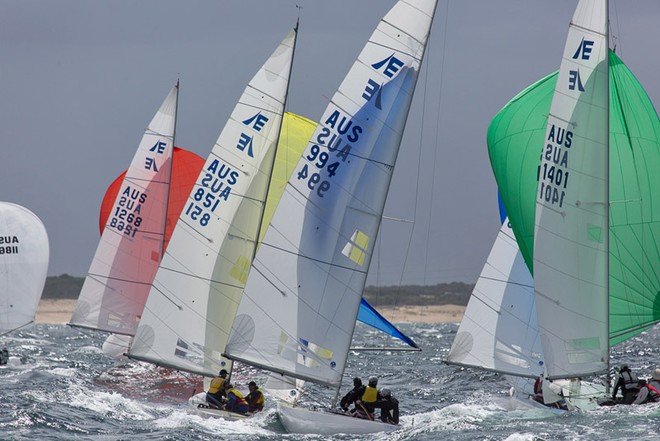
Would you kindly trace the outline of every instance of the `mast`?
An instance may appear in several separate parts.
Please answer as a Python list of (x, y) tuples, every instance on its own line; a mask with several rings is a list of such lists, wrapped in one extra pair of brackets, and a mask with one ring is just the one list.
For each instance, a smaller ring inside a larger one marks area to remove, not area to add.
[[(608, 176), (606, 192), (607, 210), (607, 215), (605, 219), (606, 225), (606, 234), (608, 238), (606, 242), (606, 257), (607, 277), (605, 283), (605, 291), (608, 297), (606, 304), (607, 313), (606, 315), (608, 335), (607, 343), (608, 349), (608, 355), (610, 351), (610, 342), (609, 338), (610, 326), (610, 299), (609, 295), (610, 289), (609, 277), (610, 273), (610, 242), (609, 238), (610, 232), (610, 207), (611, 203), (610, 198), (609, 181), (610, 171), (610, 129), (609, 125), (610, 117), (610, 107), (609, 103), (610, 95), (610, 80), (609, 57), (609, 52), (606, 56), (607, 64), (607, 83), (606, 87), (607, 91), (606, 95), (608, 100), (607, 110), (607, 128), (608, 128), (606, 164), (606, 168)], [(606, 19), (605, 36), (605, 40), (609, 49), (609, 0), (605, 0), (605, 15)], [(606, 392), (609, 397), (610, 391), (610, 360), (609, 355), (606, 359), (607, 372), (606, 375)]]

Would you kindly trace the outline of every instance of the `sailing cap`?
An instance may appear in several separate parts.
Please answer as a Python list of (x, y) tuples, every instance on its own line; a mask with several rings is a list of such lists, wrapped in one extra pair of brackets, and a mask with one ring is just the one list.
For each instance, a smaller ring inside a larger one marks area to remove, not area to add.
[(381, 395), (384, 397), (388, 397), (392, 394), (391, 393), (390, 389), (386, 388), (383, 388), (381, 391)]
[(221, 375), (225, 374), (224, 375), (228, 374), (227, 370), (223, 369), (221, 370), (220, 370), (219, 374)]
[(656, 368), (653, 373), (652, 376), (653, 379), (659, 381), (660, 381), (660, 368)]
[(369, 386), (375, 387), (376, 386), (378, 382), (378, 378), (374, 376), (370, 376), (368, 382)]

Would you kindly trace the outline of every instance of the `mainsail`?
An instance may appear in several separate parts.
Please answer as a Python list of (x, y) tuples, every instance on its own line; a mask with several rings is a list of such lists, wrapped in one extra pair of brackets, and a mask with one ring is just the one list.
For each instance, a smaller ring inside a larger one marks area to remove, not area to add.
[(548, 378), (579, 377), (604, 372), (608, 370), (608, 234), (609, 188), (608, 157), (608, 39), (607, 0), (581, 0), (571, 22), (548, 119), (545, 141), (540, 162), (534, 233), (534, 284), (538, 319)]
[(230, 362), (221, 357), (245, 282), (257, 241), (286, 100), (297, 32), (294, 28), (284, 39), (247, 86), (206, 161), (173, 232), (169, 245), (153, 283), (144, 312), (129, 352), (129, 357), (208, 376), (216, 375), (221, 367), (229, 368)]
[(435, 0), (399, 1), (380, 23), (331, 101), (287, 185), (256, 256), (238, 310), (225, 352), (231, 358), (296, 378), (339, 387), (343, 373), (377, 232), (430, 28), (435, 7)]
[(178, 96), (178, 83), (171, 90), (146, 130), (128, 170), (113, 206), (83, 286), (70, 324), (120, 334), (133, 335), (141, 314), (154, 276), (162, 256), (168, 196), (171, 173), (171, 162), (175, 131)]
[(49, 260), (49, 242), (46, 230), (41, 220), (32, 212), (26, 208), (10, 202), (0, 202), (0, 336), (33, 322), (46, 280)]

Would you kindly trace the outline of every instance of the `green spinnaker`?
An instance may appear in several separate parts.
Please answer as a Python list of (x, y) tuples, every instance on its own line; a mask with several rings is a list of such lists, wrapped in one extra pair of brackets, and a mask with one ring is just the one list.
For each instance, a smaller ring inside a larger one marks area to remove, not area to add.
[[(610, 320), (609, 324), (610, 346), (619, 343), (660, 322), (660, 121), (653, 105), (639, 82), (614, 52), (610, 51), (610, 232)], [(491, 165), (514, 232), (527, 266), (533, 275), (533, 251), (535, 204), (535, 193), (537, 189), (537, 173), (546, 130), (547, 119), (557, 78), (556, 71), (525, 89), (512, 99), (494, 118), (489, 126), (487, 139)]]

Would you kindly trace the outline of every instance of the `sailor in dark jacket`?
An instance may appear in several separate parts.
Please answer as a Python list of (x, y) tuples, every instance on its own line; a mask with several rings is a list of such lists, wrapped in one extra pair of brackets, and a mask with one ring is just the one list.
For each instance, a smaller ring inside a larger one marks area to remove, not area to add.
[(623, 396), (623, 404), (631, 404), (635, 399), (639, 390), (637, 379), (626, 364), (622, 364), (620, 368), (618, 377), (613, 390), (612, 399), (615, 401), (620, 388)]
[(356, 377), (353, 381), (354, 386), (352, 390), (347, 393), (340, 401), (340, 406), (344, 411), (348, 410), (350, 405), (354, 403), (356, 400), (361, 398), (364, 392), (365, 388), (360, 378)]

